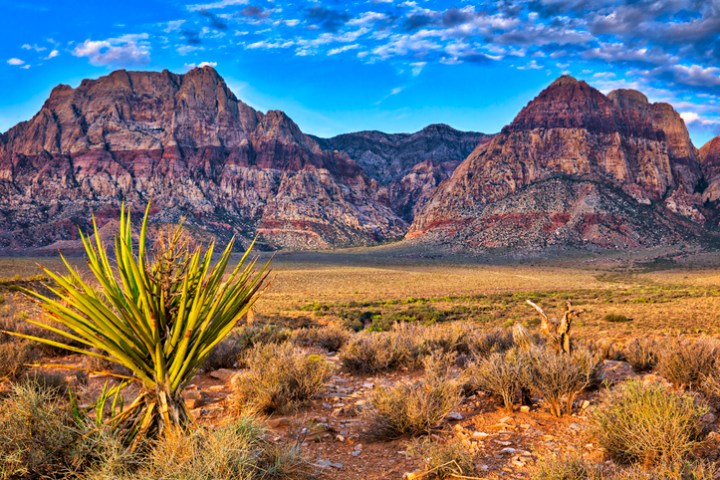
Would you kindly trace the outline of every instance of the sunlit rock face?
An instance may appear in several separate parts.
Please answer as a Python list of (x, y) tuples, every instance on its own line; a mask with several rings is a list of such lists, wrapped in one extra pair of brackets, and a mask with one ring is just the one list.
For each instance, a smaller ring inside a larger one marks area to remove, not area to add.
[(154, 222), (175, 222), (185, 216), (187, 225), (226, 239), (236, 234), (245, 244), (256, 235), (268, 247), (321, 248), (332, 246), (369, 245), (403, 236), (408, 224), (390, 208), (388, 188), (364, 173), (357, 163), (343, 153), (324, 150), (281, 111), (260, 113), (237, 99), (219, 75), (209, 66), (180, 75), (167, 72), (137, 72), (117, 71), (96, 80), (85, 80), (75, 89), (62, 85), (55, 88), (39, 112), (29, 121), (18, 124), (0, 138), (0, 249), (47, 245), (77, 237), (77, 226), (86, 228), (93, 211), (101, 224), (116, 216), (122, 200), (139, 209), (152, 199)]
[(416, 215), (407, 236), (420, 241), (449, 243), (472, 249), (499, 247), (543, 248), (550, 245), (611, 248), (625, 248), (683, 241), (698, 235), (708, 218), (701, 192), (704, 180), (699, 154), (692, 144), (683, 120), (668, 104), (650, 103), (642, 93), (630, 90), (617, 90), (605, 95), (583, 82), (564, 75), (546, 88), (519, 113), (516, 118), (488, 143), (477, 148), (437, 190), (421, 212)]

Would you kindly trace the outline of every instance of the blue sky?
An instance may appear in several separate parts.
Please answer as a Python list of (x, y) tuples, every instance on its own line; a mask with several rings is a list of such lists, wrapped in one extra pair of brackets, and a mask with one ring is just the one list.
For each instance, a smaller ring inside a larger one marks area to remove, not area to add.
[(306, 132), (326, 136), (362, 129), (377, 129), (392, 132), (415, 131), (430, 123), (443, 122), (461, 129), (497, 133), (528, 101), (556, 77), (566, 72), (606, 92), (615, 88), (637, 88), (654, 101), (667, 101), (683, 114), (697, 147), (720, 132), (720, 0), (553, 0), (478, 2), (420, 0), (399, 2), (386, 0), (285, 2), (266, 0), (202, 0), (48, 1), (0, 0), (0, 132), (33, 115), (58, 82), (76, 86), (81, 79), (97, 77), (117, 68), (182, 71), (207, 63), (215, 67), (239, 98), (261, 110), (284, 109)]

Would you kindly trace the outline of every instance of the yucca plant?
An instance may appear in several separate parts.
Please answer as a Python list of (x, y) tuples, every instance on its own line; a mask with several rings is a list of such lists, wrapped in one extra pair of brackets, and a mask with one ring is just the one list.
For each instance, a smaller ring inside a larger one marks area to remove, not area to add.
[(104, 360), (124, 367), (132, 373), (127, 375), (109, 374), (121, 379), (114, 390), (115, 395), (127, 385), (136, 384), (139, 388), (138, 397), (106, 421), (134, 448), (142, 438), (156, 437), (168, 429), (187, 428), (191, 422), (181, 393), (216, 345), (226, 337), (252, 306), (269, 272), (269, 263), (255, 270), (256, 259), (248, 260), (253, 244), (249, 247), (235, 268), (225, 277), (234, 244), (231, 240), (213, 266), (214, 245), (191, 247), (183, 235), (181, 226), (150, 249), (146, 246), (149, 205), (146, 209), (135, 247), (130, 212), (123, 204), (120, 214), (119, 234), (114, 241), (114, 263), (102, 240), (93, 216), (93, 237), (80, 233), (94, 282), (86, 282), (78, 271), (61, 255), (68, 272), (65, 276), (42, 268), (57, 285), (47, 286), (52, 295), (28, 291), (41, 305), (51, 321), (27, 321), (66, 339), (61, 341), (18, 333), (14, 335)]

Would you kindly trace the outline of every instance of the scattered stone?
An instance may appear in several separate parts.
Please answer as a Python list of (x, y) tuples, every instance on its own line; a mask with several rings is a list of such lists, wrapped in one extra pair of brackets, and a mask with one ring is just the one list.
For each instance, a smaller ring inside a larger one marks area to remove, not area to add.
[(478, 439), (483, 439), (488, 437), (491, 436), (491, 435), (485, 432), (478, 431), (474, 431), (472, 434), (472, 437)]
[(502, 454), (514, 454), (518, 451), (515, 448), (507, 447), (500, 450), (501, 455)]
[(524, 405), (523, 404), (520, 408), (520, 412), (526, 413), (530, 412), (530, 406)]
[(237, 372), (229, 369), (221, 368), (222, 369), (215, 370), (207, 374), (212, 378), (220, 380), (224, 382), (228, 382)]
[(330, 468), (341, 469), (345, 466), (342, 463), (338, 462), (333, 462), (329, 460), (322, 459), (318, 459), (315, 464), (317, 466), (321, 468)]
[(449, 420), (458, 421), (462, 420), (463, 418), (462, 414), (461, 414), (458, 412), (452, 412), (448, 414), (447, 417)]

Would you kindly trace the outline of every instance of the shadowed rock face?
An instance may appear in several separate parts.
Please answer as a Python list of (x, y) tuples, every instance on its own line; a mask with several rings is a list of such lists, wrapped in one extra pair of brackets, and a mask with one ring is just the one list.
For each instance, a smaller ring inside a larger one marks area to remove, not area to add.
[(41, 109), (30, 121), (18, 124), (0, 137), (0, 248), (39, 246), (77, 237), (76, 226), (87, 227), (91, 212), (95, 211), (101, 224), (115, 216), (122, 200), (139, 209), (152, 198), (154, 221), (173, 222), (186, 215), (188, 224), (225, 239), (238, 234), (245, 242), (256, 234), (271, 247), (314, 248), (348, 245), (366, 245), (402, 236), (407, 225), (390, 209), (388, 189), (366, 174), (344, 153), (324, 151), (281, 111), (258, 112), (237, 99), (213, 69), (205, 67), (180, 75), (164, 72), (129, 72), (121, 70), (96, 80), (85, 80), (75, 89), (62, 85), (55, 88)]
[(554, 82), (525, 107), (516, 118), (486, 145), (480, 145), (438, 189), (426, 206), (414, 219), (408, 237), (423, 240), (446, 238), (473, 249), (508, 246), (575, 245), (587, 245), (609, 248), (656, 245), (668, 241), (679, 241), (706, 221), (701, 195), (697, 193), (704, 180), (697, 150), (693, 147), (683, 121), (669, 104), (650, 104), (643, 94), (630, 90), (616, 90), (606, 96), (583, 82), (564, 75)]
[(316, 139), (323, 149), (341, 151), (357, 162), (369, 176), (388, 188), (390, 196), (390, 203), (394, 211), (409, 223), (423, 207), (435, 191), (440, 182), (449, 177), (457, 166), (461, 162), (480, 144), (487, 143), (493, 136), (481, 133), (459, 131), (443, 124), (433, 124), (413, 134), (388, 134), (376, 131), (364, 131), (340, 135), (329, 139)]

